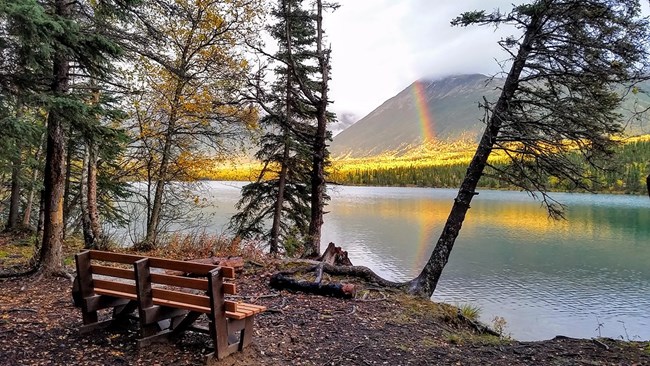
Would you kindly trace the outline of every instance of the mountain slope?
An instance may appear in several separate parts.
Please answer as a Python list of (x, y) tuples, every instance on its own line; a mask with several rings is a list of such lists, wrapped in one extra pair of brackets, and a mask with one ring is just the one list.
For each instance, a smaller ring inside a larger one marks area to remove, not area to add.
[[(421, 79), (415, 82), (335, 137), (330, 148), (333, 157), (368, 157), (396, 151), (404, 153), (432, 141), (454, 142), (460, 139), (477, 140), (484, 127), (482, 120), (483, 112), (477, 105), (485, 98), (492, 103), (498, 98), (503, 79), (492, 79), (480, 74), (458, 75), (436, 80)], [(643, 92), (630, 96), (623, 105), (622, 115), (629, 117), (633, 114), (631, 110), (640, 110), (650, 107), (650, 83), (645, 83), (640, 86)], [(645, 115), (628, 123), (628, 134), (633, 135), (650, 133), (650, 123), (646, 122), (649, 116)]]
[(375, 110), (335, 137), (330, 149), (333, 155), (370, 156), (420, 145), (426, 141), (425, 130), (429, 129), (436, 140), (456, 140), (462, 137), (476, 137), (483, 125), (481, 121), (482, 113), (477, 104), (485, 97), (492, 102), (499, 94), (498, 86), (502, 83), (501, 78), (489, 81), (487, 76), (478, 74), (454, 76), (438, 80), (418, 80), (396, 95), (385, 102)]

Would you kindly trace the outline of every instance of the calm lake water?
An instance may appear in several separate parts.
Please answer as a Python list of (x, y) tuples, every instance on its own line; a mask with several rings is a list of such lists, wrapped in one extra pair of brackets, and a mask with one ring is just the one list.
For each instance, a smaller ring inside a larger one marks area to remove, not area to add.
[[(600, 335), (615, 338), (650, 340), (650, 199), (646, 196), (567, 194), (558, 193), (553, 197), (568, 205), (567, 221), (548, 220), (545, 209), (523, 192), (482, 191), (475, 199), (432, 300), (458, 304), (470, 303), (481, 308), (481, 320), (490, 324), (496, 315), (507, 320), (506, 331), (519, 340), (547, 339), (559, 335), (590, 338)], [(333, 242), (347, 250), (354, 265), (366, 265), (387, 279), (407, 280), (417, 275), (430, 254), (446, 219), (456, 191), (444, 189), (358, 187), (337, 187), (330, 189), (331, 200), (325, 220), (322, 243)], [(243, 182), (208, 182), (207, 186), (211, 201), (217, 205), (211, 210), (210, 230), (222, 230), (239, 196), (239, 190)]]

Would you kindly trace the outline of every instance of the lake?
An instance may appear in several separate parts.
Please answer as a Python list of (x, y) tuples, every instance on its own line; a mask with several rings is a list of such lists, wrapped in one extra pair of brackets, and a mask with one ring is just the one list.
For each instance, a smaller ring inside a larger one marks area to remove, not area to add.
[[(561, 335), (587, 338), (599, 336), (629, 339), (650, 339), (650, 199), (646, 196), (602, 195), (556, 193), (554, 197), (568, 206), (567, 221), (551, 221), (539, 203), (525, 193), (481, 190), (475, 198), (432, 300), (455, 304), (470, 304), (481, 308), (481, 320), (488, 324), (498, 315), (507, 321), (506, 331), (518, 340), (539, 340)], [(367, 266), (389, 280), (408, 280), (417, 275), (430, 254), (448, 214), (457, 190), (442, 189), (359, 187), (334, 186), (330, 188), (331, 201), (328, 207), (323, 230), (322, 247), (331, 241), (347, 250), (353, 264)], [(217, 205), (208, 210), (212, 215), (209, 223), (210, 231), (221, 231), (234, 209), (243, 182), (207, 182), (208, 200)]]

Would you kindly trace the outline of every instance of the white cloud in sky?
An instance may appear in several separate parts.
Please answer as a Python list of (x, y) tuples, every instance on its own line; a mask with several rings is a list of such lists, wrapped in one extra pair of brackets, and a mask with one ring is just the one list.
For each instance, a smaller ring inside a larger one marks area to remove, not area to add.
[(479, 73), (492, 74), (500, 70), (495, 59), (504, 60), (506, 56), (496, 43), (501, 37), (513, 33), (513, 29), (482, 27), (461, 28), (451, 26), (449, 21), (464, 11), (483, 9), (490, 11), (499, 8), (507, 12), (511, 7), (511, 0), (471, 0), (449, 1), (418, 0), (339, 0), (341, 7), (333, 13), (327, 14), (324, 23), (329, 43), (332, 47), (332, 66), (331, 97), (334, 101), (332, 110), (338, 113), (352, 113), (361, 118), (416, 80), (423, 77), (437, 77), (461, 73)]

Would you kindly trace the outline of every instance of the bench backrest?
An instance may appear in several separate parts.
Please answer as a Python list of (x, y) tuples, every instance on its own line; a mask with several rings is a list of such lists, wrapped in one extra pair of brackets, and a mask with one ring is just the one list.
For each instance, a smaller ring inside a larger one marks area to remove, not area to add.
[[(76, 258), (80, 289), (84, 297), (93, 294), (111, 296), (137, 300), (144, 309), (159, 305), (209, 314), (217, 309), (232, 313), (237, 312), (237, 302), (224, 300), (224, 294), (236, 294), (236, 286), (232, 283), (222, 281), (226, 279), (233, 279), (236, 273), (232, 267), (221, 267), (214, 265), (127, 254), (90, 250), (77, 254)], [(124, 268), (107, 265), (115, 263), (130, 265)], [(181, 274), (192, 276), (188, 277)]]

